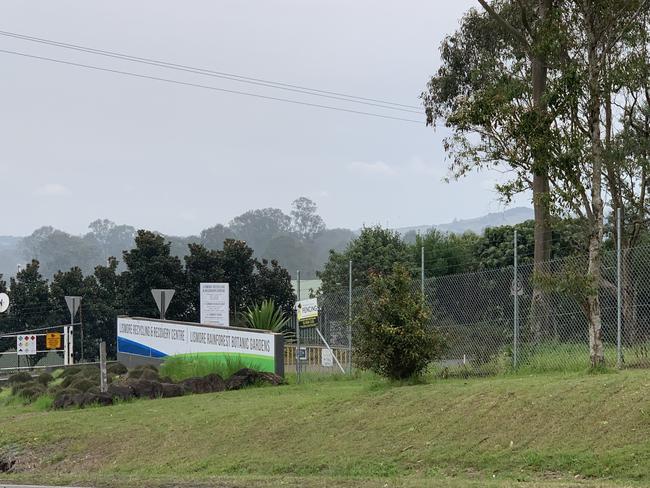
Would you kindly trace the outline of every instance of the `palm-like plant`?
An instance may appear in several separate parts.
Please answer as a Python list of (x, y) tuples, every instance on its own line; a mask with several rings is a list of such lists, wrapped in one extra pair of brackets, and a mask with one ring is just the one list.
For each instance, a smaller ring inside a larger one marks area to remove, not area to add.
[(285, 334), (288, 332), (287, 327), (289, 320), (279, 308), (277, 308), (273, 300), (265, 300), (260, 304), (248, 308), (245, 314), (245, 318), (249, 328), (262, 329)]

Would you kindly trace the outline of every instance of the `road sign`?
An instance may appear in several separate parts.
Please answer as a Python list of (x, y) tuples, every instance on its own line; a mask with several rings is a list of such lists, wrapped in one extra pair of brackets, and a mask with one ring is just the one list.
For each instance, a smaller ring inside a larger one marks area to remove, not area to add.
[(46, 348), (49, 349), (60, 349), (61, 347), (61, 333), (56, 332), (54, 333), (47, 333), (46, 336)]
[(299, 323), (301, 327), (314, 327), (317, 325), (318, 315), (318, 306), (317, 299), (313, 298), (315, 299), (310, 299), (298, 301), (296, 306), (297, 308), (297, 316)]
[(175, 293), (175, 289), (152, 289), (151, 292), (156, 302), (158, 308), (160, 312), (160, 318), (164, 319), (165, 314), (171, 300)]
[(72, 320), (73, 321), (80, 304), (82, 297), (78, 296), (65, 296), (65, 300), (68, 308), (70, 312)]
[(9, 305), (9, 298), (7, 294), (5, 293), (0, 293), (0, 313), (4, 312), (8, 309)]
[(517, 280), (517, 281), (516, 285), (513, 279), (513, 281), (511, 284), (511, 289), (510, 293), (513, 297), (515, 294), (515, 289), (518, 296), (522, 296), (524, 294), (524, 290), (523, 283), (521, 280)]
[(17, 355), (35, 355), (37, 350), (36, 347), (36, 335), (19, 335), (16, 337), (17, 341)]

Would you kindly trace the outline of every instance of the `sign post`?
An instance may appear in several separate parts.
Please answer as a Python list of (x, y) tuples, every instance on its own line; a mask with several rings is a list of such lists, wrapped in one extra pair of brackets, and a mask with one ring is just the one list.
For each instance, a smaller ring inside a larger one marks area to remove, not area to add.
[(71, 365), (74, 363), (73, 352), (73, 332), (74, 318), (79, 308), (82, 296), (65, 296), (65, 300), (70, 313), (70, 325), (64, 327), (64, 365)]
[(100, 371), (100, 391), (103, 393), (107, 392), (108, 385), (107, 376), (106, 351), (106, 342), (102, 341), (99, 347)]
[(200, 283), (200, 323), (219, 326), (229, 326), (229, 283)]

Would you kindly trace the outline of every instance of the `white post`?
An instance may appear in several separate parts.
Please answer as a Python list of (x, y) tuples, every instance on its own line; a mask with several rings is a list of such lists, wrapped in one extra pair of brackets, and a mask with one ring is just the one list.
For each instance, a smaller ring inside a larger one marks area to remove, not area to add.
[(106, 344), (103, 340), (100, 344), (99, 352), (100, 362), (100, 391), (103, 393), (107, 392), (108, 383), (107, 380), (106, 347)]
[(68, 341), (69, 337), (68, 330), (69, 326), (64, 326), (63, 330), (64, 350), (64, 366), (68, 366), (69, 364), (69, 345)]
[(68, 365), (73, 365), (74, 363), (74, 327), (69, 325), (68, 330), (68, 337), (69, 335), (68, 344), (68, 352), (69, 356), (68, 361)]
[[(297, 382), (300, 382), (301, 369), (300, 350), (300, 322), (296, 313), (296, 362)], [(297, 270), (297, 293), (298, 301), (302, 300), (301, 299), (301, 281), (300, 270)]]

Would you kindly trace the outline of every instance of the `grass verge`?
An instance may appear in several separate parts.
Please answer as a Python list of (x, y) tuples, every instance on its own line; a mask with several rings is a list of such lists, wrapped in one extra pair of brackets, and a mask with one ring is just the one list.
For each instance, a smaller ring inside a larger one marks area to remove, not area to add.
[(650, 380), (644, 370), (596, 375), (563, 374), (438, 381), (426, 384), (396, 385), (366, 375), (339, 381), (314, 381), (275, 388), (264, 388), (123, 404), (98, 409), (39, 412), (35, 406), (0, 406), (0, 449), (17, 452), (17, 473), (4, 479), (27, 482), (46, 476), (54, 482), (136, 485), (221, 483), (216, 486), (444, 486), (515, 486), (524, 481), (530, 487), (563, 486), (647, 486), (650, 481)]

